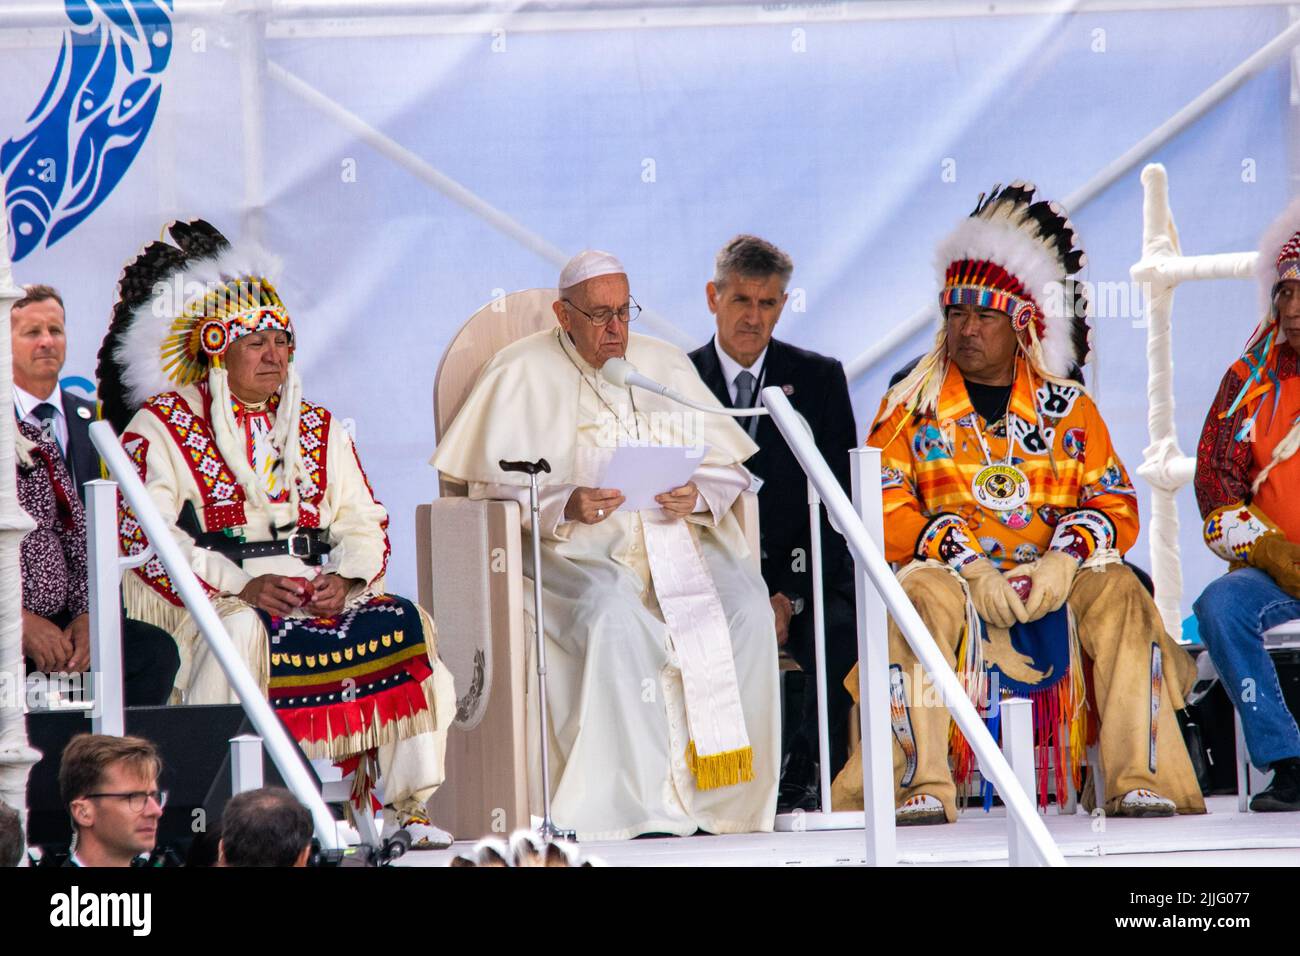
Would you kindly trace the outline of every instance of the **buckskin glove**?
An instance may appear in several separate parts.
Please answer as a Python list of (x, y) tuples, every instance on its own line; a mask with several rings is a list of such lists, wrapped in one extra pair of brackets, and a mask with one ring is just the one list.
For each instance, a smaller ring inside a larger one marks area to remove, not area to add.
[(1283, 591), (1300, 600), (1300, 546), (1290, 541), (1281, 534), (1274, 533), (1264, 535), (1255, 542), (1248, 556), (1248, 563), (1253, 566), (1268, 573)]
[(1007, 572), (1009, 577), (1020, 575), (1030, 578), (1031, 586), (1025, 605), (1029, 621), (1034, 621), (1060, 608), (1065, 602), (1079, 566), (1078, 558), (1069, 553), (1058, 550), (1049, 550), (1041, 558), (1029, 565)]
[(987, 557), (982, 557), (962, 565), (959, 572), (966, 581), (975, 610), (987, 624), (1007, 629), (1017, 622), (1024, 623), (1030, 620), (1024, 604), (1015, 590)]

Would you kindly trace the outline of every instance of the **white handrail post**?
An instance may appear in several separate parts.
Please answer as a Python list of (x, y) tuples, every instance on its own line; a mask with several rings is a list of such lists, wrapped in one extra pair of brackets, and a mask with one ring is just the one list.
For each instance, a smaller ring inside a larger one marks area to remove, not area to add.
[(1065, 866), (1064, 858), (983, 723), (962, 686), (900, 586), (879, 548), (870, 538), (863, 523), (782, 390), (774, 385), (762, 390), (763, 402), (794, 455), (820, 494), (835, 525), (841, 530), (860, 569), (865, 571), (882, 598), (905, 639), (938, 688), (945, 706), (974, 750), (984, 775), (992, 780), (1009, 811), (1023, 821), (1039, 861), (1047, 865)]
[[(862, 563), (856, 563), (855, 574), (859, 676), (859, 711), (867, 864), (875, 866), (895, 865), (897, 861), (894, 780), (888, 677), (889, 669), (886, 607), (880, 593), (872, 586)], [(883, 505), (881, 497), (880, 449), (864, 446), (850, 452), (852, 487), (857, 510), (868, 533), (876, 541), (883, 542)]]
[(153, 549), (171, 577), (174, 586), (259, 734), (289, 789), (311, 812), (318, 838), (325, 849), (338, 849), (340, 845), (337, 825), (305, 767), (297, 743), (290, 738), (235, 648), (221, 620), (132, 464), (119, 443), (109, 423), (99, 420), (89, 427), (90, 438), (114, 477)]
[[(1034, 792), (1034, 746), (1031, 702), (1024, 699), (1008, 699), (997, 703), (1001, 713), (1000, 721), (1003, 752), (1022, 788), (1028, 793)], [(1023, 824), (1015, 815), (1008, 813), (1008, 861), (1011, 866), (1033, 866), (1038, 862), (1033, 854), (1033, 847)]]
[(826, 664), (823, 571), (821, 532), (821, 502), (813, 482), (807, 481), (807, 497), (810, 526), (811, 576), (810, 581), (814, 629), (815, 679), (818, 728), (819, 780), (820, 807), (823, 814), (832, 812), (829, 739), (827, 668)]
[(91, 653), (91, 670), (93, 677), (94, 705), (91, 716), (93, 733), (120, 736), (125, 735), (123, 668), (117, 523), (117, 486), (114, 482), (97, 479), (86, 483), (87, 549)]
[(232, 795), (263, 787), (264, 773), (262, 739), (254, 734), (244, 734), (230, 739)]

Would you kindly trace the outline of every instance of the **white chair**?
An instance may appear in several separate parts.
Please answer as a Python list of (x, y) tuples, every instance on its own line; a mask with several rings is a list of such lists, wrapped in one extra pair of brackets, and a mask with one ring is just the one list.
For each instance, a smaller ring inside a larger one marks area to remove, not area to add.
[[(470, 500), (463, 485), (440, 478), (440, 498), (417, 508), (416, 521), (419, 602), (436, 618), (439, 655), (454, 675), (458, 696), (456, 719), (447, 741), (446, 780), (430, 804), (433, 818), (462, 839), (530, 827), (527, 724), (528, 644), (534, 638), (525, 627), (520, 508), (515, 501)], [(502, 348), (524, 336), (556, 326), (552, 306), (558, 295), (554, 289), (532, 289), (498, 298), (475, 313), (453, 338), (439, 366), (433, 391), (436, 434), (440, 441), (470, 393), (484, 365)], [(733, 509), (745, 532), (756, 564), (759, 556), (757, 497), (746, 491)]]
[[(1272, 774), (1260, 771), (1251, 765), (1240, 714), (1234, 702), (1233, 708), (1235, 737), (1238, 808), (1239, 812), (1248, 812), (1250, 797), (1265, 788)], [(1266, 650), (1300, 649), (1300, 618), (1274, 627), (1262, 634)]]

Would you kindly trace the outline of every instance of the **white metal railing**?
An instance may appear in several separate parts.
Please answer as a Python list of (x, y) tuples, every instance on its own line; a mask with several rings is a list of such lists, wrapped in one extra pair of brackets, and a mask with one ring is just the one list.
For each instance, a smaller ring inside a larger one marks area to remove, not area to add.
[[(821, 515), (822, 501), (811, 478), (807, 482), (807, 503), (809, 512), (815, 687), (818, 722), (819, 810), (812, 812), (798, 810), (777, 815), (775, 829), (779, 832), (831, 830), (864, 828), (867, 818), (876, 820), (875, 832), (881, 843), (869, 857), (871, 865), (884, 865), (895, 862), (892, 787), (882, 789), (880, 817), (869, 809), (862, 811), (833, 811), (829, 735), (829, 687), (826, 667), (825, 614)], [(883, 540), (879, 448), (861, 447), (850, 450), (852, 499), (872, 540)], [(855, 574), (857, 633), (861, 639), (878, 627), (883, 634), (885, 626), (885, 606), (864, 575)], [(885, 646), (859, 642), (861, 684), (868, 655)], [(883, 673), (888, 670), (887, 652), (869, 665)], [(887, 759), (883, 771), (885, 780), (893, 772)], [(886, 755), (889, 751), (888, 734), (882, 743)], [(799, 415), (799, 424), (808, 430), (807, 422)]]
[(846, 540), (860, 575), (867, 578), (885, 607), (869, 605), (858, 613), (869, 615), (868, 628), (859, 630), (859, 641), (865, 825), (868, 863), (894, 863), (893, 771), (890, 744), (887, 648), (883, 612), (886, 607), (912, 650), (940, 692), (941, 698), (978, 758), (982, 775), (993, 783), (1003, 801), (1015, 830), (1009, 837), (1010, 863), (1036, 862), (1054, 867), (1066, 864), (1028, 794), (979, 715), (848, 498), (799, 417), (780, 387), (770, 386), (762, 390), (763, 404), (828, 510), (832, 522)]
[[(156, 557), (162, 562), (186, 607), (223, 670), (287, 786), (312, 814), (316, 835), (324, 848), (333, 850), (341, 848), (337, 824), (304, 765), (297, 744), (289, 736), (233, 644), (216, 611), (109, 424), (100, 420), (89, 427), (90, 437), (139, 522)], [(111, 510), (105, 506), (114, 486), (111, 482), (92, 482), (93, 523), (89, 529), (93, 621), (101, 630), (91, 632), (105, 639), (105, 647), (120, 646), (120, 611), (117, 601), (123, 564), (117, 557), (117, 529), (115, 501)], [(98, 709), (103, 726), (121, 727), (121, 684), (119, 671), (115, 687), (96, 687)], [(116, 716), (106, 716), (97, 696), (102, 691), (119, 705)], [(127, 566), (144, 562), (127, 558)]]
[[(975, 751), (983, 776), (994, 784), (1008, 810), (1008, 852), (1010, 864), (1064, 866), (1064, 857), (1052, 840), (1022, 784), (1032, 765), (1032, 718), (1028, 707), (1009, 707), (1006, 718), (1014, 723), (1004, 741), (1017, 747), (1016, 772), (1004, 757), (866, 528), (869, 521), (878, 540), (883, 540), (883, 504), (881, 498), (879, 449), (865, 448), (850, 453), (860, 513), (855, 509), (817, 447), (809, 426), (777, 385), (762, 389), (762, 407), (736, 409), (699, 403), (641, 374), (624, 359), (609, 359), (601, 369), (601, 376), (618, 387), (641, 387), (699, 411), (735, 417), (770, 415), (807, 477), (814, 571), (820, 571), (820, 497), (832, 524), (845, 538), (857, 568), (859, 674), (866, 861), (869, 865), (892, 865), (897, 863), (892, 765), (886, 611), (890, 612), (928, 675), (937, 683), (943, 702)], [(782, 815), (797, 818), (794, 826), (777, 821), (777, 829), (840, 829), (856, 827), (855, 813), (830, 813), (823, 607), (818, 596), (824, 582), (815, 579), (813, 608), (819, 719), (819, 752), (822, 758), (821, 813)]]

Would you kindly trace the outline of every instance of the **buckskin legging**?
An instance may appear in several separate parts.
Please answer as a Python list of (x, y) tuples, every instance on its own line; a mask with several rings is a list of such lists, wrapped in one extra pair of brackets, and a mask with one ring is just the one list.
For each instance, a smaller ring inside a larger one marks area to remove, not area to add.
[[(1120, 563), (1082, 569), (1077, 573), (1068, 599), (1084, 656), (1092, 660), (1091, 690), (1099, 711), (1101, 763), (1105, 774), (1105, 811), (1113, 813), (1122, 797), (1134, 789), (1146, 788), (1174, 802), (1179, 813), (1202, 813), (1206, 810), (1175, 714), (1195, 679), (1195, 667), (1190, 655), (1167, 636), (1155, 605), (1132, 571)], [(904, 689), (916, 753), (916, 768), (906, 789), (900, 785), (905, 769), (905, 757), (896, 735), (892, 746), (896, 804), (922, 793), (941, 799), (950, 823), (957, 818), (956, 789), (948, 760), (949, 715), (933, 686), (919, 695), (909, 692), (922, 668), (891, 618), (889, 625), (889, 657), (905, 673)], [(949, 666), (955, 666), (955, 650), (966, 622), (965, 597), (960, 581), (944, 567), (935, 563), (910, 570), (902, 579), (903, 588), (940, 647)], [(832, 798), (835, 810), (863, 808), (861, 749), (860, 743), (833, 784)], [(1151, 759), (1152, 646), (1159, 647), (1162, 670), (1153, 766)], [(858, 696), (858, 671), (856, 665), (844, 682), (855, 700)]]

